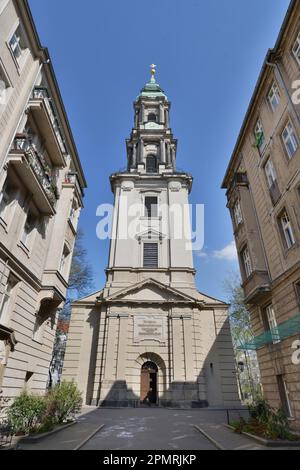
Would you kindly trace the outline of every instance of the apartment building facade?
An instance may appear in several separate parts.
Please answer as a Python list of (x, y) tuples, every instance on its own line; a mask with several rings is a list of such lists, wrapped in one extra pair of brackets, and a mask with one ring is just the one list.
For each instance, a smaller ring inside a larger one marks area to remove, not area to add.
[(257, 350), (264, 394), (272, 406), (284, 409), (294, 428), (300, 428), (300, 366), (295, 359), (300, 343), (300, 159), (300, 102), (299, 98), (300, 60), (300, 0), (292, 0), (274, 48), (268, 52), (223, 182), (223, 188), (227, 190), (228, 206), (231, 214), (246, 302), (250, 306), (252, 322), (255, 338), (251, 347)]
[(12, 398), (18, 395), (25, 387), (34, 392), (45, 392), (55, 335), (58, 311), (64, 305), (79, 215), (83, 204), (83, 193), (86, 183), (70, 127), (48, 51), (42, 47), (26, 0), (0, 0), (0, 397)]

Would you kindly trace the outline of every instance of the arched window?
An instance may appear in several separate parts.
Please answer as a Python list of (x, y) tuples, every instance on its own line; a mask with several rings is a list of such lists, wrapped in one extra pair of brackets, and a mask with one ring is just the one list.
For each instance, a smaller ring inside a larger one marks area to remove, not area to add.
[(155, 113), (150, 113), (148, 116), (148, 122), (157, 122), (157, 117)]
[(157, 171), (157, 160), (156, 156), (152, 155), (148, 155), (146, 159), (146, 172), (149, 173), (156, 173)]

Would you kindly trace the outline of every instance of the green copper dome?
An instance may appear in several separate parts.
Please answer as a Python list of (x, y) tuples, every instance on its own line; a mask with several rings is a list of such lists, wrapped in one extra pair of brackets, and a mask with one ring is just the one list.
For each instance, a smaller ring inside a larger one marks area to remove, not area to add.
[(167, 98), (164, 92), (156, 81), (154, 75), (152, 75), (150, 82), (147, 83), (141, 91), (141, 92), (138, 98), (143, 97), (162, 97)]

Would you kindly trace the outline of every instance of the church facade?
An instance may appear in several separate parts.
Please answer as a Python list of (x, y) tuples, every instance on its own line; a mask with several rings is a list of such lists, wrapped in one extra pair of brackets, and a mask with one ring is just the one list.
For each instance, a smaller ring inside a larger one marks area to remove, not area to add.
[[(177, 142), (172, 133), (169, 122), (170, 101), (156, 82), (154, 67), (151, 79), (142, 90), (134, 104), (134, 128), (127, 142), (128, 170), (111, 175), (111, 184), (115, 199), (114, 213), (107, 279), (104, 289), (73, 304), (70, 328), (62, 377), (67, 380), (75, 380), (82, 392), (85, 403), (100, 406), (138, 406), (142, 404), (181, 407), (232, 407), (240, 405), (237, 386), (236, 369), (228, 316), (228, 305), (197, 291), (195, 283), (195, 270), (193, 264), (193, 252), (186, 238), (178, 236), (175, 229), (184, 224), (185, 231), (192, 233), (189, 217), (180, 223), (176, 218), (189, 203), (189, 196), (192, 186), (192, 177), (186, 173), (176, 170), (176, 158)], [(128, 227), (128, 214), (134, 212), (136, 217), (136, 208), (140, 208), (136, 229), (131, 236), (124, 236), (124, 227)]]

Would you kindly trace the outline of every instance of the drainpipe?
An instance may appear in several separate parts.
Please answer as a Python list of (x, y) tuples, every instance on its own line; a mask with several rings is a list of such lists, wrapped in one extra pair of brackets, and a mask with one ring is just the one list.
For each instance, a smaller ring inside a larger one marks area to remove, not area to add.
[(294, 116), (298, 122), (299, 127), (300, 125), (300, 116), (292, 100), (290, 95), (289, 90), (285, 82), (282, 72), (278, 63), (274, 63), (267, 60), (266, 65), (271, 67), (275, 69), (275, 72), (276, 76), (279, 80), (284, 89), (291, 109), (294, 115)]

